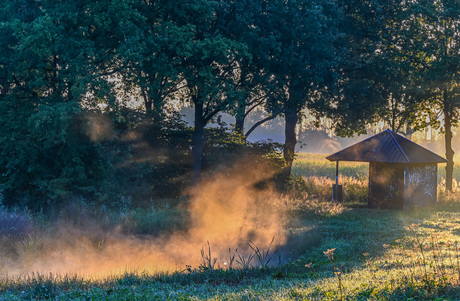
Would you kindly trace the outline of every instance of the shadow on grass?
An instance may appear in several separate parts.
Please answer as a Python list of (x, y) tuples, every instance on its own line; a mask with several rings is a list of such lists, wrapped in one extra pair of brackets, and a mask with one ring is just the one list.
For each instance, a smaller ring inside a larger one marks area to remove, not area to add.
[(299, 274), (309, 272), (304, 267), (308, 267), (311, 273), (316, 274), (328, 271), (332, 271), (330, 262), (323, 253), (330, 249), (335, 249), (335, 257), (338, 265), (343, 266), (342, 272), (346, 272), (361, 268), (365, 265), (366, 261), (382, 257), (387, 251), (386, 247), (395, 245), (396, 241), (408, 234), (405, 227), (420, 220), (424, 220), (435, 214), (435, 208), (428, 208), (410, 211), (369, 209), (354, 205), (350, 206), (345, 206), (334, 212), (327, 210), (322, 212), (300, 211), (293, 215), (289, 222), (288, 229), (288, 238), (286, 243), (282, 248), (284, 255), (288, 258), (286, 268), (290, 269), (289, 273)]

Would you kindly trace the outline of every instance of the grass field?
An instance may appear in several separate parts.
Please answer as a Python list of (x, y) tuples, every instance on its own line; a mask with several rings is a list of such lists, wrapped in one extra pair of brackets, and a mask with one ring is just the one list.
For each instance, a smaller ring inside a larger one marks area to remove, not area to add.
[[(345, 204), (334, 206), (330, 204), (330, 189), (335, 173), (335, 164), (325, 160), (323, 155), (299, 154), (293, 168), (294, 173), (305, 180), (291, 196), (280, 197), (278, 201), (266, 205), (284, 214), (278, 215), (282, 222), (285, 241), (280, 247), (253, 244), (247, 253), (229, 252), (227, 264), (222, 266), (213, 249), (213, 241), (193, 251), (201, 259), (201, 263), (183, 268), (157, 271), (144, 269), (141, 265), (135, 269), (126, 267), (126, 272), (104, 275), (31, 273), (20, 275), (8, 275), (8, 262), (0, 268), (0, 300), (240, 300), (460, 300), (460, 199), (457, 191), (450, 195), (440, 192), (438, 204), (434, 207), (408, 211), (366, 209), (364, 205), (367, 192), (367, 163), (341, 163), (340, 170), (345, 192)], [(186, 215), (181, 208), (157, 207), (146, 210), (127, 208), (123, 216), (112, 213), (111, 224), (123, 224), (127, 232), (139, 231), (157, 237), (169, 229), (180, 228)], [(2, 252), (13, 249), (17, 257), (14, 262), (24, 264), (40, 252), (40, 238), (29, 240), (19, 235), (7, 238), (4, 234)], [(108, 247), (93, 242), (91, 246), (103, 255)], [(36, 223), (39, 217), (31, 216)], [(442, 178), (438, 188), (442, 190)], [(270, 220), (257, 223), (272, 223)]]

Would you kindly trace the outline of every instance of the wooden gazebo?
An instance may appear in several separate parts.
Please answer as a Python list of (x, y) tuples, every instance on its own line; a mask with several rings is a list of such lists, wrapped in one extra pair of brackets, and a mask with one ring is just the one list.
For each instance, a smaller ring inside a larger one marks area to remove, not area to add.
[[(390, 130), (387, 130), (326, 157), (329, 161), (336, 161), (336, 187), (338, 187), (338, 173), (339, 161), (346, 161), (369, 162), (369, 178), (368, 207), (373, 208), (383, 208), (402, 209), (436, 204), (437, 194), (437, 164), (448, 162), (444, 158)], [(337, 193), (335, 193), (335, 200), (337, 200)]]

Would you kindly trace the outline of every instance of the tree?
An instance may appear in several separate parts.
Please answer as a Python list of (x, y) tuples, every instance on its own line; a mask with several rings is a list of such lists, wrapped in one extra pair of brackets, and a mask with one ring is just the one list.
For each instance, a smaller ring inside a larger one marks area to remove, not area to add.
[(238, 57), (236, 61), (236, 68), (234, 74), (234, 83), (233, 90), (227, 92), (228, 96), (234, 99), (234, 104), (230, 109), (229, 113), (235, 117), (234, 133), (239, 134), (243, 141), (259, 126), (277, 117), (279, 112), (268, 112), (267, 116), (255, 121), (253, 125), (245, 131), (245, 121), (249, 114), (257, 110), (269, 111), (267, 106), (273, 90), (270, 86), (272, 82), (270, 79), (271, 74), (268, 72), (270, 49), (274, 47), (274, 38), (264, 34), (259, 26), (258, 21), (265, 13), (263, 1), (226, 1), (228, 16), (220, 24), (220, 31), (233, 40), (246, 45), (249, 56)]
[(176, 25), (188, 27), (194, 35), (180, 48), (179, 69), (185, 84), (184, 90), (187, 98), (194, 107), (194, 128), (192, 142), (192, 155), (193, 159), (192, 178), (195, 184), (200, 183), (204, 142), (204, 128), (218, 113), (227, 110), (234, 100), (228, 96), (227, 92), (232, 90), (234, 85), (233, 76), (237, 57), (246, 55), (246, 46), (220, 33), (219, 23), (226, 19), (228, 15), (224, 1), (211, 1), (197, 0), (183, 4), (178, 4), (178, 14), (173, 18)]
[(301, 116), (302, 108), (313, 106), (316, 97), (320, 95), (319, 90), (324, 94), (329, 92), (333, 86), (340, 57), (336, 46), (340, 35), (339, 27), (340, 13), (335, 1), (309, 1), (298, 0), (294, 1), (263, 1), (264, 12), (258, 21), (258, 25), (264, 38), (275, 41), (273, 46), (268, 49), (269, 64), (267, 65), (272, 83), (274, 97), (270, 101), (271, 111), (280, 111), (285, 117), (285, 133), (284, 154), (285, 166), (282, 177), (282, 181), (286, 182), (290, 175), (297, 141), (295, 128)]
[(405, 45), (410, 54), (413, 64), (419, 66), (423, 77), (423, 85), (419, 86), (423, 92), (421, 96), (423, 101), (420, 105), (421, 111), (415, 121), (417, 128), (427, 126), (426, 117), (434, 111), (438, 110), (442, 112), (442, 122), (435, 118), (431, 118), (431, 125), (440, 128), (444, 134), (446, 157), (448, 161), (446, 167), (446, 190), (451, 191), (454, 165), (454, 151), (452, 147), (453, 129), (459, 124), (460, 102), (460, 71), (458, 67), (460, 60), (460, 21), (459, 17), (460, 9), (456, 1), (424, 1), (415, 1), (411, 8), (411, 15), (406, 21), (408, 30), (411, 34)]
[[(430, 125), (441, 129), (445, 134), (446, 156), (449, 161), (446, 168), (446, 190), (452, 190), (453, 155), (452, 142), (452, 129), (458, 125), (458, 110), (460, 106), (458, 91), (459, 31), (458, 6), (455, 1), (416, 1), (412, 2), (380, 1), (355, 1), (344, 6), (347, 25), (347, 46), (350, 50), (341, 68), (340, 93), (325, 102), (319, 102), (318, 110), (330, 117), (336, 122), (336, 133), (342, 136), (365, 133), (366, 125), (382, 119), (387, 121), (395, 131), (405, 126), (420, 129)], [(442, 122), (438, 119), (437, 112), (442, 112)]]
[(369, 125), (380, 120), (385, 120), (393, 129), (397, 130), (407, 123), (414, 99), (411, 95), (410, 65), (400, 52), (398, 43), (400, 39), (401, 9), (402, 3), (395, 1), (353, 1), (344, 3), (342, 7), (344, 36), (341, 47), (347, 50), (342, 53), (341, 62), (337, 72), (341, 75), (333, 94), (322, 98), (313, 105), (318, 116), (327, 116), (334, 121), (335, 133), (340, 136), (351, 136), (355, 134), (364, 134)]
[(111, 99), (110, 84), (101, 79), (101, 68), (109, 59), (111, 48), (106, 46), (102, 52), (99, 44), (101, 31), (107, 26), (101, 14), (108, 14), (104, 4), (81, 1), (62, 2), (58, 7), (51, 1), (10, 1), (9, 12), (0, 23), (0, 32), (2, 36), (0, 74), (1, 72), (0, 117), (3, 127), (0, 136), (1, 149), (0, 154), (1, 185), (10, 204), (21, 201), (31, 208), (37, 209), (57, 202), (73, 194), (95, 194), (98, 186), (102, 186), (109, 165), (104, 157), (99, 143), (92, 141), (79, 125), (82, 112), (88, 108), (90, 104)]
[(125, 91), (124, 95), (120, 95), (123, 100), (129, 101), (134, 94), (143, 101), (143, 106), (147, 119), (155, 125), (160, 127), (163, 120), (168, 111), (168, 102), (172, 100), (184, 85), (183, 79), (179, 72), (177, 63), (182, 55), (184, 50), (183, 46), (193, 39), (193, 29), (191, 24), (178, 24), (175, 18), (183, 13), (180, 7), (174, 5), (175, 1), (166, 0), (162, 1), (148, 1), (128, 3), (120, 0), (118, 8), (115, 12), (118, 23), (113, 32), (121, 41), (116, 50), (119, 61), (115, 65), (122, 84), (121, 90)]

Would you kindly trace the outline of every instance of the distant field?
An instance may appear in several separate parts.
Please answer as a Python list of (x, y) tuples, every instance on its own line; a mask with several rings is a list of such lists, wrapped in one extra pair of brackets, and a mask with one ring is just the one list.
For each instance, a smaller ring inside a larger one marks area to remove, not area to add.
[[(336, 163), (325, 159), (327, 155), (321, 154), (302, 153), (298, 153), (294, 162), (292, 170), (294, 174), (309, 177), (309, 176), (324, 177), (335, 179), (336, 169)], [(339, 175), (347, 177), (353, 177), (357, 179), (367, 179), (368, 177), (369, 168), (368, 163), (358, 162), (339, 162)]]

